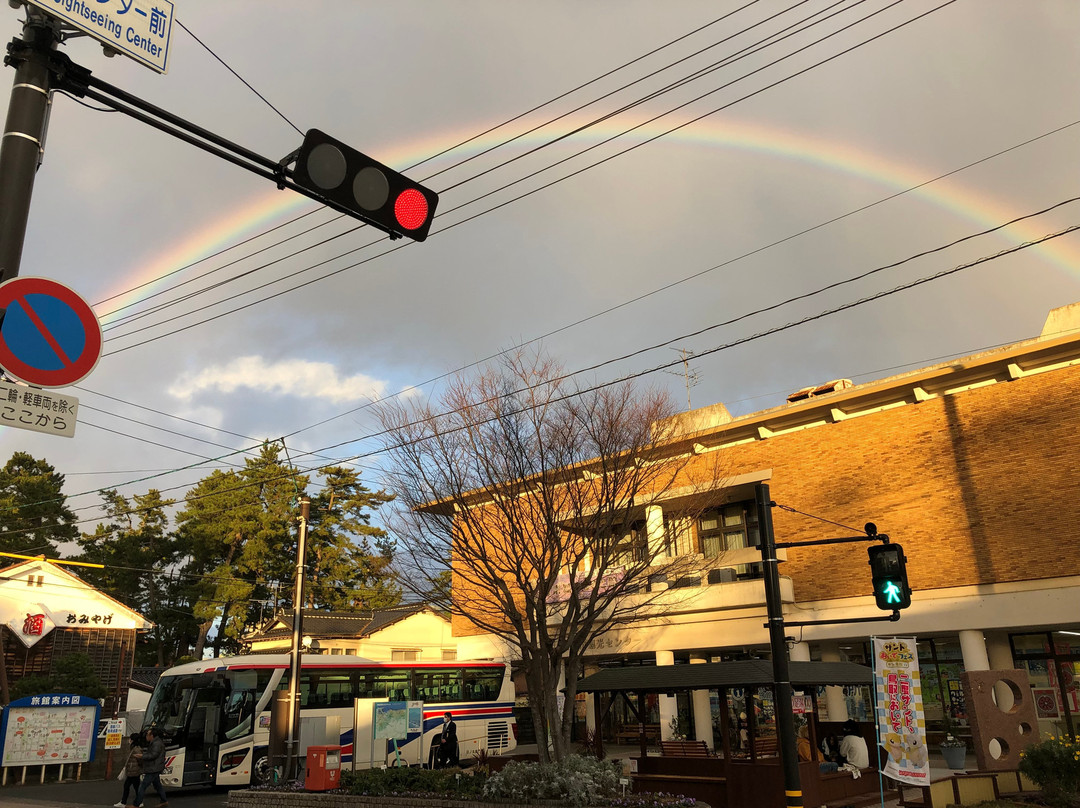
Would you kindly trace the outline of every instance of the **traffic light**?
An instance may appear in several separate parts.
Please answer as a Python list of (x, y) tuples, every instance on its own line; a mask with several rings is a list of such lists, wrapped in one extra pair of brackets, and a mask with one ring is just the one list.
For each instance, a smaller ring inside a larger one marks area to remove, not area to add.
[(876, 604), (879, 609), (890, 611), (907, 608), (911, 603), (911, 590), (907, 583), (906, 558), (900, 545), (892, 543), (869, 546), (868, 552)]
[(313, 129), (308, 131), (297, 155), (293, 179), (299, 185), (332, 202), (342, 209), (395, 236), (404, 235), (421, 242), (427, 237), (438, 200), (438, 194), (318, 130)]

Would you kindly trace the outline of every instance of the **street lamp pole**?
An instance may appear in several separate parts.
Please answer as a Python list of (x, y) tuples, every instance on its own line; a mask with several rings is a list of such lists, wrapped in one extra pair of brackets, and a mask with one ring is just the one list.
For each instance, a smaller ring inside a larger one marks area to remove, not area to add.
[(294, 609), (292, 633), (289, 691), (286, 779), (296, 776), (298, 769), (297, 757), (299, 742), (299, 688), (300, 684), (303, 622), (302, 613), (304, 583), (306, 568), (306, 548), (310, 507), (310, 499), (304, 496), (300, 501), (301, 512), (299, 523), (296, 570), (293, 600)]

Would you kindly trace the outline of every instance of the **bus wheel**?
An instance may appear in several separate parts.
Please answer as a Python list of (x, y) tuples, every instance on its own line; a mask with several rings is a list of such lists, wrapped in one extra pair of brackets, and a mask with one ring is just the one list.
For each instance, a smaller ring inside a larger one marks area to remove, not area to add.
[(253, 779), (255, 783), (260, 785), (275, 784), (280, 783), (283, 775), (283, 770), (281, 766), (271, 767), (268, 756), (262, 756), (256, 760), (253, 769)]

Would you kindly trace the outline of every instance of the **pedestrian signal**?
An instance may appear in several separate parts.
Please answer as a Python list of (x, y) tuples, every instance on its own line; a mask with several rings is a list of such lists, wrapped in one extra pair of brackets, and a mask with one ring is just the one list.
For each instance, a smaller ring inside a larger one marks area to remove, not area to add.
[(908, 608), (911, 604), (911, 590), (907, 583), (906, 558), (900, 545), (892, 543), (869, 546), (868, 552), (872, 575), (873, 587), (876, 604), (879, 609), (890, 611)]

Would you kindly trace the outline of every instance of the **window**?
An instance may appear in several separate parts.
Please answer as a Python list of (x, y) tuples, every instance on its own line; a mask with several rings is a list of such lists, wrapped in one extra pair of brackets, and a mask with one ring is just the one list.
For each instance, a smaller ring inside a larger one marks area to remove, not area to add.
[(463, 701), (494, 701), (498, 699), (502, 682), (504, 667), (486, 667), (484, 668), (466, 668), (463, 672)]
[(461, 700), (461, 669), (416, 669), (413, 674), (415, 698), (428, 702), (445, 702)]
[(441, 657), (443, 661), (453, 661), (457, 659), (457, 648), (442, 648), (441, 651)]
[(631, 524), (625, 532), (613, 545), (611, 553), (611, 566), (628, 566), (645, 561), (647, 554), (647, 533), (645, 520), (637, 520)]
[[(725, 505), (707, 510), (698, 520), (698, 537), (701, 552), (705, 558), (718, 558), (725, 552), (759, 545), (760, 541), (755, 503), (750, 501)], [(745, 564), (736, 566), (736, 573), (739, 578), (755, 578), (762, 577), (761, 564)]]
[(421, 651), (418, 649), (393, 649), (391, 653), (391, 660), (395, 662), (412, 662), (419, 661), (421, 656)]

